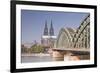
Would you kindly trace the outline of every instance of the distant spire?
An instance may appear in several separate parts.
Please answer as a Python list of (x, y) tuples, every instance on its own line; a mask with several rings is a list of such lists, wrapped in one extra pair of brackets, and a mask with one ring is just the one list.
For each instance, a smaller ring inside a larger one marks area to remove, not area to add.
[(50, 36), (53, 36), (54, 35), (54, 31), (52, 21), (51, 19), (51, 24), (49, 32)]
[(48, 35), (48, 32), (47, 21), (45, 21), (45, 26), (43, 35)]

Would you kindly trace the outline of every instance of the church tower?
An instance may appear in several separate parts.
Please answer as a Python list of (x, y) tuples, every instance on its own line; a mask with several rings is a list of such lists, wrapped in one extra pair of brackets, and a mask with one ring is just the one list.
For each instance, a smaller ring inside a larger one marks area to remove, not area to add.
[(41, 43), (44, 47), (48, 47), (49, 43), (49, 39), (48, 41), (49, 37), (49, 33), (48, 30), (47, 21), (45, 21), (45, 24), (42, 37), (41, 38)]
[(54, 43), (56, 39), (56, 36), (54, 34), (54, 30), (53, 25), (51, 20), (50, 28), (48, 30), (47, 21), (45, 21), (45, 24), (42, 37), (41, 38), (41, 43), (44, 48), (45, 48), (45, 52), (47, 52), (50, 48), (54, 47)]
[(48, 36), (48, 32), (47, 21), (45, 23), (44, 33), (43, 34), (44, 36)]
[(54, 36), (54, 31), (52, 23), (52, 20), (51, 22), (51, 26), (50, 27), (49, 34), (50, 36)]

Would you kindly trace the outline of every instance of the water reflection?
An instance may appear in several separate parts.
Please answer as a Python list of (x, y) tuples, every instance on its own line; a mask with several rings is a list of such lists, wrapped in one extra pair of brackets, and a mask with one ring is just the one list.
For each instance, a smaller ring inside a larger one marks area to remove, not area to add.
[(21, 59), (22, 64), (23, 63), (27, 63), (38, 62), (48, 62), (53, 61), (52, 57), (48, 56), (22, 56)]
[(52, 55), (48, 54), (44, 55), (46, 54), (42, 54), (41, 57), (39, 54), (33, 55), (35, 54), (28, 55), (30, 54), (25, 55), (27, 54), (21, 56), (21, 63), (27, 63), (40, 62), (46, 62), (59, 61), (71, 61), (84, 60), (89, 60), (90, 58), (89, 59), (90, 56), (89, 55), (85, 55), (75, 56), (67, 56), (69, 55), (62, 57), (52, 57)]

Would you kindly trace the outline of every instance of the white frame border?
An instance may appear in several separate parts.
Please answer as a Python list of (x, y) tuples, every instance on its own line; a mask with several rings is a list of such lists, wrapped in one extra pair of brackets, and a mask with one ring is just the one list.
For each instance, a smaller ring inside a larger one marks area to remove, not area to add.
[[(94, 64), (94, 9), (79, 8), (64, 7), (59, 7), (45, 6), (41, 6), (37, 5), (39, 6), (33, 5), (16, 5), (16, 69), (31, 68), (35, 68), (46, 67), (65, 66), (79, 65), (83, 65)], [(56, 11), (71, 12), (89, 12), (90, 14), (90, 29), (91, 27), (90, 32), (90, 37), (91, 35), (90, 40), (90, 49), (91, 47), (90, 54), (90, 60), (86, 60), (82, 61), (84, 60), (80, 61), (69, 61), (65, 63), (64, 61), (62, 62), (47, 62), (43, 63), (45, 62), (33, 63), (21, 63), (21, 49), (20, 51), (21, 45), (20, 47), (21, 43), (21, 9), (34, 10), (40, 10), (45, 11), (43, 10), (48, 11)]]

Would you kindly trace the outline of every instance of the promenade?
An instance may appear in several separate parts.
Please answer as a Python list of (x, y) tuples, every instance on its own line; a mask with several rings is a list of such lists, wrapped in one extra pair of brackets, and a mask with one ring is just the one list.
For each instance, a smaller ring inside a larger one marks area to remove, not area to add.
[(50, 56), (50, 54), (40, 53), (29, 53), (31, 54), (27, 53), (24, 53), (20, 55), (24, 57), (25, 56)]

